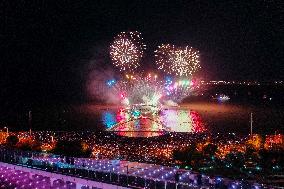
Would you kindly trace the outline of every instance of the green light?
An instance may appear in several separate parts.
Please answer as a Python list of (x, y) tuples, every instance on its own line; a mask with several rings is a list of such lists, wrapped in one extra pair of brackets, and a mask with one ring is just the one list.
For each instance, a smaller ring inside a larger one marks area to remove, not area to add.
[(187, 79), (186, 85), (190, 85), (190, 81), (188, 80)]

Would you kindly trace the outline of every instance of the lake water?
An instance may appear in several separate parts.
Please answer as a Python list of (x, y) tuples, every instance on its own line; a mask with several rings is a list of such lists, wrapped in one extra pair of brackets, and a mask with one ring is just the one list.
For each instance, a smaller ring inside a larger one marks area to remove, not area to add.
[[(204, 86), (204, 91), (200, 91), (197, 96), (193, 95), (185, 99), (178, 108), (169, 108), (161, 112), (160, 116), (147, 119), (132, 120), (128, 122), (129, 116), (120, 111), (121, 107), (117, 106), (103, 105), (98, 105), (98, 101), (93, 103), (79, 102), (75, 102), (64, 104), (45, 104), (40, 106), (26, 107), (24, 105), (14, 106), (10, 106), (6, 108), (0, 108), (0, 120), (2, 124), (8, 125), (10, 131), (24, 130), (28, 130), (30, 126), (28, 119), (28, 111), (32, 109), (32, 119), (31, 126), (33, 130), (73, 131), (94, 131), (109, 130), (119, 132), (118, 134), (130, 136), (144, 136), (161, 135), (164, 131), (179, 132), (198, 133), (202, 132), (219, 133), (226, 133), (233, 132), (239, 134), (248, 134), (250, 131), (250, 113), (253, 112), (253, 132), (263, 134), (274, 134), (275, 132), (284, 133), (284, 85), (255, 85), (251, 86), (239, 85), (218, 85), (216, 86)], [(218, 103), (211, 98), (217, 94), (224, 94), (229, 95), (231, 99), (225, 103)]]
[(250, 113), (253, 113), (253, 133), (268, 134), (278, 132), (283, 133), (284, 117), (283, 109), (268, 107), (259, 107), (242, 105), (238, 105), (227, 103), (205, 102), (182, 103), (179, 107), (166, 108), (159, 115), (151, 116), (143, 116), (139, 118), (135, 118), (121, 110), (119, 106), (101, 106), (89, 104), (82, 105), (75, 108), (76, 111), (77, 123), (80, 119), (84, 125), (84, 129), (96, 130), (99, 129), (113, 131), (120, 135), (136, 137), (145, 137), (161, 135), (165, 132), (179, 132), (198, 133), (202, 132), (219, 133), (227, 133), (232, 132), (244, 135), (250, 133)]

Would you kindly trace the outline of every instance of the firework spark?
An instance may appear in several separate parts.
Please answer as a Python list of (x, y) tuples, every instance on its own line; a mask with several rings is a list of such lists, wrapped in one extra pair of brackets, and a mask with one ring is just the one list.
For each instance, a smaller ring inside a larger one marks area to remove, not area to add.
[[(129, 106), (137, 104), (142, 104), (152, 106), (159, 106), (165, 104), (175, 104), (181, 102), (184, 98), (193, 94), (193, 92), (199, 89), (199, 84), (195, 85), (193, 81), (192, 82), (193, 74), (200, 68), (199, 61), (199, 52), (189, 46), (179, 47), (169, 44), (161, 44), (155, 52), (155, 58), (158, 69), (163, 70), (167, 75), (160, 74), (159, 76), (152, 71), (152, 73), (147, 74), (142, 70), (137, 69), (140, 65), (141, 60), (144, 54), (145, 49), (145, 45), (143, 44), (141, 34), (138, 32), (120, 32), (114, 39), (110, 47), (110, 57), (114, 66), (118, 68), (123, 74), (115, 76), (111, 74), (111, 79), (106, 75), (99, 79), (96, 73), (92, 77), (97, 78), (88, 84), (88, 90), (97, 98), (106, 98), (111, 99), (110, 102), (117, 103), (119, 102), (124, 105)], [(100, 95), (106, 93), (109, 95)], [(121, 77), (124, 73), (125, 77)], [(103, 93), (99, 91), (104, 91)]]
[[(109, 87), (110, 92), (121, 99), (122, 104), (126, 105), (141, 104), (157, 106), (161, 106), (163, 104), (168, 104), (168, 101), (172, 101), (179, 104), (182, 100), (186, 97), (194, 94), (194, 91), (198, 91), (200, 87), (198, 83), (193, 80), (189, 78), (185, 79), (179, 79), (168, 77), (164, 79), (155, 74), (138, 74), (134, 75), (126, 74), (124, 79), (122, 78), (114, 84)], [(107, 84), (112, 80), (108, 80)]]
[(113, 63), (116, 67), (119, 67), (120, 71), (124, 71), (131, 72), (136, 69), (140, 65), (140, 61), (143, 56), (145, 48), (145, 46), (142, 41), (143, 40), (140, 33), (138, 32), (122, 32), (116, 36), (110, 47), (110, 56)]
[(123, 99), (127, 98), (130, 104), (144, 104), (149, 105), (158, 106), (160, 102), (159, 101), (163, 94), (164, 86), (162, 82), (158, 80), (156, 75), (153, 76), (153, 78), (150, 74), (145, 77), (141, 75), (126, 75), (126, 78), (119, 81), (114, 85), (112, 86), (113, 92), (122, 97), (121, 94), (123, 94)]
[(161, 44), (155, 52), (156, 64), (158, 65), (158, 69), (160, 69), (169, 74), (173, 74), (179, 76), (190, 76), (200, 68), (199, 61), (199, 52), (194, 50), (192, 47), (188, 46), (184, 47), (186, 48), (181, 47), (177, 47), (173, 45), (167, 44)]

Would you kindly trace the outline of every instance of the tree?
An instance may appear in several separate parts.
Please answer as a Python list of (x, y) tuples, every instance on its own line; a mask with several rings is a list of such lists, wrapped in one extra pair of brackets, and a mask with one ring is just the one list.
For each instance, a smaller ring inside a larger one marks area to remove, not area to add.
[(233, 167), (238, 168), (242, 167), (243, 166), (245, 162), (245, 158), (243, 153), (238, 152), (236, 153), (231, 153), (227, 154), (225, 158), (225, 162), (231, 163)]
[(68, 156), (73, 157), (90, 157), (91, 153), (91, 151), (90, 149), (86, 149), (83, 143), (79, 141), (74, 141), (60, 140), (62, 141), (58, 141), (55, 147), (51, 152), (55, 154)]
[(192, 153), (193, 155), (196, 151), (196, 146), (197, 145), (193, 144), (191, 145), (186, 148), (181, 150), (177, 149), (173, 151), (173, 159), (176, 160), (181, 161), (187, 163), (185, 162), (190, 162), (192, 158)]
[(14, 135), (11, 135), (7, 137), (6, 140), (6, 144), (11, 147), (13, 147), (19, 142), (19, 138), (18, 137)]
[(6, 143), (7, 133), (8, 132), (4, 132), (0, 131), (0, 144), (2, 144)]
[(201, 153), (197, 151), (194, 151), (189, 154), (189, 158), (191, 162), (191, 165), (196, 168), (200, 167), (202, 163), (203, 157), (202, 153)]
[(203, 152), (205, 155), (211, 156), (215, 155), (215, 154), (217, 150), (217, 146), (213, 144), (210, 143), (204, 147)]
[(269, 150), (262, 150), (259, 152), (260, 158), (260, 165), (267, 170), (270, 170), (274, 167), (272, 166), (277, 166), (277, 165), (283, 168), (284, 166), (284, 153), (283, 151)]
[(21, 141), (17, 143), (16, 147), (22, 150), (27, 151), (36, 151), (40, 152), (41, 150), (41, 145), (38, 141), (34, 140), (30, 139), (32, 138), (25, 138), (27, 139), (22, 139)]
[(186, 153), (183, 151), (181, 151), (177, 149), (173, 151), (173, 159), (179, 161), (184, 162), (186, 159)]
[(256, 134), (252, 136), (246, 141), (246, 144), (247, 148), (252, 148), (256, 151), (260, 150), (263, 146), (263, 140), (261, 136), (257, 134)]

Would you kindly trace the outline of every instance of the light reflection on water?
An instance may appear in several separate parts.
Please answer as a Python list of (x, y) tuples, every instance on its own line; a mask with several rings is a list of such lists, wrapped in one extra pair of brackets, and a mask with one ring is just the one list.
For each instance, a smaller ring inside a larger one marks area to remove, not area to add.
[(111, 110), (102, 112), (102, 121), (104, 125), (106, 130), (115, 132), (119, 135), (123, 136), (136, 137), (145, 137), (158, 136), (162, 135), (166, 132), (185, 132), (194, 133), (203, 132), (206, 130), (200, 116), (196, 111), (175, 109), (164, 110), (158, 115), (134, 115), (120, 108), (117, 112)]

